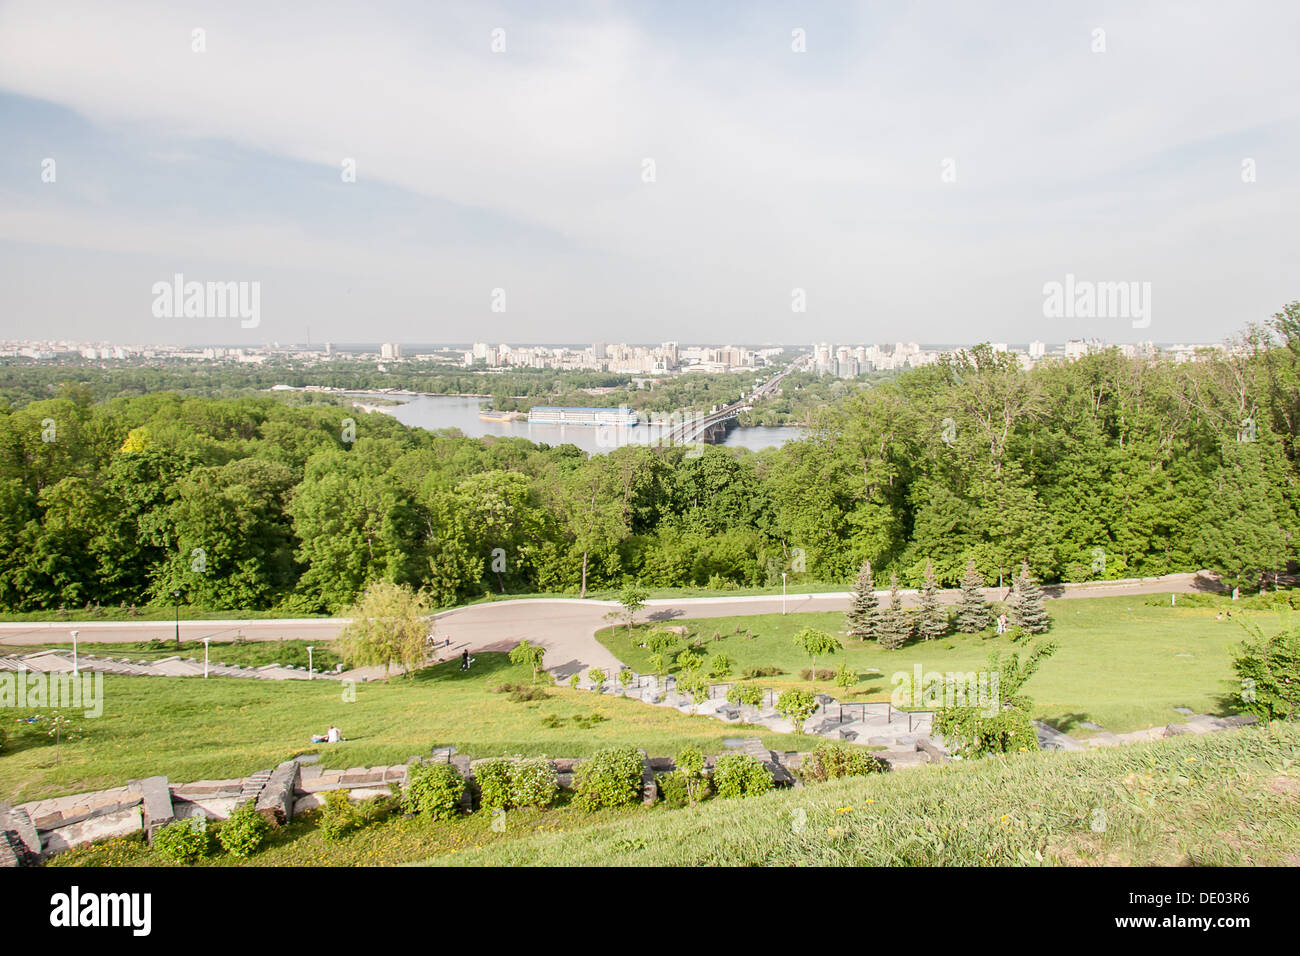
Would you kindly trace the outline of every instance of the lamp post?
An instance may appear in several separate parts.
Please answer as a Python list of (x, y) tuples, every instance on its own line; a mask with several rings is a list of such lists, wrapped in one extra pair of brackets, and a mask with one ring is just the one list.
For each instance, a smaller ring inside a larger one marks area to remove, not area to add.
[(180, 590), (178, 589), (171, 592), (174, 599), (175, 617), (175, 642), (178, 648), (180, 646), (179, 627), (179, 601), (181, 594)]
[(73, 661), (74, 667), (74, 674), (79, 674), (78, 663), (78, 630), (72, 630), (71, 633), (73, 644), (73, 651), (74, 657)]
[(313, 665), (313, 654), (314, 646), (307, 646), (306, 650), (307, 650), (309, 657), (309, 680), (313, 679), (314, 670)]
[(209, 661), (209, 649), (210, 637), (206, 637), (202, 639), (205, 646), (204, 674), (204, 678), (208, 679)]
[(782, 601), (782, 614), (786, 615), (786, 588), (787, 572), (782, 572), (782, 582), (783, 586)]

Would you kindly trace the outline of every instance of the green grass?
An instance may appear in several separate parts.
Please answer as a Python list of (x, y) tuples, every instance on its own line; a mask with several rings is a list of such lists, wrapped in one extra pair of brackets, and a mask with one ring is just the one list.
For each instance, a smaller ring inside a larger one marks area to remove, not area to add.
[[(800, 735), (781, 735), (629, 700), (550, 686), (547, 700), (519, 704), (489, 689), (503, 682), (530, 683), (531, 670), (511, 665), (504, 654), (480, 653), (471, 672), (461, 672), (457, 660), (425, 669), (410, 677), (355, 685), (355, 702), (343, 701), (344, 687), (337, 681), (258, 681), (235, 678), (104, 677), (104, 716), (73, 720), (83, 736), (62, 745), (59, 763), (44, 723), (24, 724), (17, 719), (31, 712), (0, 711), (9, 739), (0, 756), (0, 795), (14, 803), (50, 796), (106, 788), (149, 775), (164, 775), (176, 782), (244, 776), (306, 750), (320, 750), (323, 766), (336, 768), (401, 763), (436, 746), (451, 744), (470, 756), (518, 755), (583, 756), (612, 744), (634, 744), (654, 754), (672, 755), (688, 744), (720, 752), (724, 736), (761, 736), (772, 748), (808, 749), (814, 741)], [(334, 723), (349, 740), (337, 745), (312, 747), (309, 738)], [(546, 726), (552, 716), (560, 726)]]
[[(1026, 687), (1035, 704), (1034, 715), (1073, 735), (1090, 735), (1079, 723), (1087, 720), (1115, 733), (1181, 720), (1174, 707), (1186, 707), (1198, 712), (1227, 713), (1226, 696), (1237, 686), (1230, 665), (1233, 647), (1247, 636), (1239, 622), (1254, 622), (1270, 633), (1286, 623), (1286, 610), (1254, 610), (1238, 607), (1231, 618), (1221, 617), (1225, 603), (1170, 607), (1168, 596), (1051, 600), (1047, 602), (1054, 626), (1047, 636), (1060, 648)], [(895, 686), (891, 679), (895, 673), (911, 674), (917, 664), (926, 672), (972, 671), (984, 668), (990, 651), (1021, 652), (1027, 644), (1013, 644), (1008, 637), (954, 634), (932, 642), (914, 642), (892, 652), (846, 637), (843, 613), (830, 612), (677, 620), (668, 623), (687, 626), (704, 645), (704, 654), (723, 652), (733, 659), (737, 675), (749, 666), (778, 666), (785, 674), (758, 680), (764, 687), (811, 686), (798, 676), (811, 662), (792, 644), (795, 633), (806, 625), (826, 630), (845, 641), (845, 651), (817, 662), (818, 669), (846, 661), (859, 676), (859, 683), (845, 694), (826, 681), (817, 688), (846, 700), (887, 700)], [(631, 668), (648, 673), (650, 651), (638, 646), (650, 626), (637, 626), (630, 641), (625, 627), (604, 628), (597, 637)], [(734, 630), (751, 631), (752, 640)]]
[(1269, 726), (1083, 753), (1038, 753), (942, 767), (926, 767), (738, 800), (713, 799), (695, 808), (638, 814), (564, 833), (538, 833), (428, 860), (431, 864), (474, 866), (792, 866), (1141, 865), (1182, 866), (1300, 865), (1300, 726)]
[[(343, 659), (321, 641), (279, 639), (275, 641), (211, 641), (209, 652), (209, 662), (253, 667), (276, 663), (288, 666), (308, 666), (309, 657), (306, 647), (312, 645), (311, 663), (317, 671), (333, 669)], [(172, 639), (127, 644), (79, 642), (78, 653), (119, 659), (154, 660), (175, 656), (203, 661), (205, 651), (203, 641), (182, 641), (178, 646)], [(45, 649), (72, 650), (72, 643), (48, 643), (42, 645), (0, 646), (0, 653), (24, 656)]]

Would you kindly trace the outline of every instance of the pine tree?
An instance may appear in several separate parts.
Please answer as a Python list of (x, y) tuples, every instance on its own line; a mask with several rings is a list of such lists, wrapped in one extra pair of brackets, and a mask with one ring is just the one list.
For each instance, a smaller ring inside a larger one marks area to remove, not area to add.
[(897, 574), (893, 573), (891, 579), (889, 606), (880, 610), (879, 617), (880, 622), (876, 637), (880, 646), (886, 649), (896, 649), (904, 645), (911, 635), (911, 623), (906, 611), (902, 607), (901, 596), (898, 586)]
[(991, 618), (991, 609), (981, 593), (985, 583), (981, 575), (977, 572), (974, 560), (969, 558), (962, 582), (956, 624), (958, 631), (965, 633), (974, 633), (984, 630), (989, 626)]
[(937, 639), (947, 633), (948, 621), (946, 612), (940, 604), (932, 562), (927, 559), (924, 581), (919, 600), (916, 628), (918, 635), (925, 640)]
[(850, 605), (846, 615), (848, 633), (863, 640), (876, 637), (879, 620), (878, 619), (879, 601), (874, 592), (874, 581), (870, 561), (865, 561), (858, 573)]
[(1016, 579), (1009, 605), (1011, 621), (1028, 634), (1037, 634), (1046, 632), (1050, 627), (1050, 619), (1046, 609), (1041, 589), (1031, 576), (1027, 561), (1025, 561)]

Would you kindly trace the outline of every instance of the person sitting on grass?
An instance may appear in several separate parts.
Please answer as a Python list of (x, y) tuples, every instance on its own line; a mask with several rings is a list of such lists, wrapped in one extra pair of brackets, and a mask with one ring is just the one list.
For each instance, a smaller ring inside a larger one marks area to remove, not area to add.
[(343, 740), (340, 730), (335, 726), (331, 725), (326, 735), (314, 735), (310, 738), (312, 743), (337, 743)]

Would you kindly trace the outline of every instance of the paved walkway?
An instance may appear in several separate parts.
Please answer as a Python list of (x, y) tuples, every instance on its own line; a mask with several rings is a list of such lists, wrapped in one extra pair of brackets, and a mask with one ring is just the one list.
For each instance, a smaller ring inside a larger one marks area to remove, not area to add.
[[(452, 609), (435, 615), (434, 634), (450, 642), (450, 651), (507, 651), (523, 638), (547, 648), (546, 669), (561, 679), (597, 666), (609, 671), (622, 665), (594, 636), (596, 631), (609, 625), (606, 615), (619, 609), (617, 602), (558, 598), (536, 598), (490, 602)], [(637, 620), (668, 623), (680, 619), (768, 614), (847, 610), (850, 592), (804, 594), (657, 599), (649, 601)], [(175, 636), (175, 622), (151, 622), (48, 622), (0, 623), (0, 645), (27, 645), (70, 642), (69, 630), (77, 628), (80, 643), (138, 642)], [(338, 618), (180, 622), (181, 640), (231, 641), (238, 636), (259, 641), (286, 639), (329, 641), (337, 637), (348, 621)], [(1217, 580), (1206, 571), (1118, 581), (1043, 586), (1045, 597), (1052, 599), (1219, 591)], [(955, 603), (960, 592), (954, 589), (939, 592), (943, 603)], [(918, 591), (901, 591), (905, 607), (916, 605)], [(985, 589), (989, 599), (1003, 599), (1007, 589)]]

